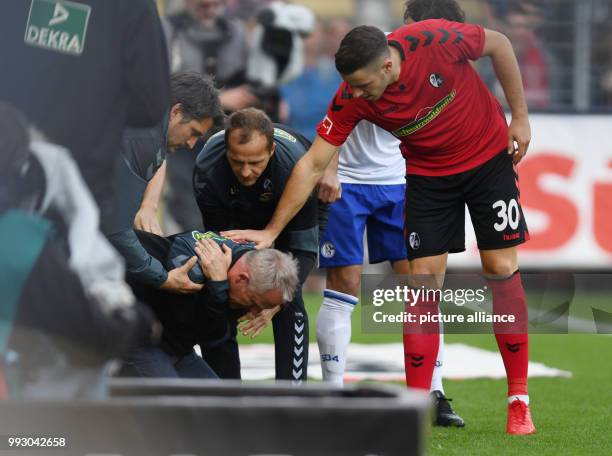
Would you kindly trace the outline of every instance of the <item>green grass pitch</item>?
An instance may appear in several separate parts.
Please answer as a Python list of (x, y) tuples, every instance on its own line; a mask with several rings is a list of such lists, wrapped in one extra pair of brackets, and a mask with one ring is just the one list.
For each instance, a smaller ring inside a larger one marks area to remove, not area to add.
[[(590, 455), (612, 455), (612, 336), (573, 335), (533, 335), (530, 340), (530, 359), (573, 372), (573, 377), (569, 379), (556, 378), (552, 379), (538, 378), (530, 380), (530, 393), (533, 418), (538, 431), (535, 435), (523, 437), (505, 436), (506, 407), (505, 403), (506, 385), (504, 380), (467, 380), (457, 381), (445, 380), (445, 389), (448, 396), (454, 399), (453, 406), (466, 421), (465, 429), (452, 429), (432, 428), (428, 443), (428, 454), (439, 455)], [(361, 334), (359, 308), (353, 313), (353, 332), (352, 341), (358, 343), (380, 343), (397, 342), (401, 340), (398, 336), (386, 334), (368, 335)], [(446, 343), (460, 342), (491, 350), (497, 350), (493, 335), (447, 335)], [(315, 341), (315, 319), (322, 298), (318, 295), (306, 295), (306, 304), (310, 319), (310, 341)], [(272, 343), (272, 333), (270, 328), (254, 341), (240, 337), (240, 343)]]

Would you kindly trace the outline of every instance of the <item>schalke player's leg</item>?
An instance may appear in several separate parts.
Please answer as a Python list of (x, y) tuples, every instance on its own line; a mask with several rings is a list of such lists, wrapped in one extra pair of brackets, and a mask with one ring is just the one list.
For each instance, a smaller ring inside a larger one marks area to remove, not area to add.
[(317, 319), (317, 338), (321, 359), (322, 371), (324, 380), (339, 386), (343, 385), (343, 381), (347, 352), (351, 337), (351, 315), (358, 301), (364, 252), (363, 239), (367, 217), (371, 214), (376, 203), (371, 196), (370, 191), (372, 185), (352, 184), (343, 184), (342, 198), (331, 205), (329, 213), (327, 228), (320, 242), (320, 268), (327, 268), (327, 281), (323, 296), (323, 301)]
[(342, 386), (346, 363), (347, 353), (351, 338), (351, 315), (358, 301), (362, 267), (358, 265), (327, 268), (326, 290), (324, 292), (323, 302), (317, 318), (317, 340), (321, 356), (322, 371), (324, 380), (338, 386)]

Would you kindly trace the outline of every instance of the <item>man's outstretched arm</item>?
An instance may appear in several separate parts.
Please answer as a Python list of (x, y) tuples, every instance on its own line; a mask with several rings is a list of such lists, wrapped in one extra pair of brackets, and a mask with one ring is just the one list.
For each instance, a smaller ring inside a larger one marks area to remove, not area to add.
[(286, 185), (278, 205), (271, 219), (265, 229), (260, 231), (250, 230), (235, 230), (221, 233), (232, 239), (241, 239), (256, 242), (258, 248), (269, 248), (284, 228), (302, 207), (323, 175), (325, 170), (339, 148), (317, 136), (309, 150), (296, 164)]

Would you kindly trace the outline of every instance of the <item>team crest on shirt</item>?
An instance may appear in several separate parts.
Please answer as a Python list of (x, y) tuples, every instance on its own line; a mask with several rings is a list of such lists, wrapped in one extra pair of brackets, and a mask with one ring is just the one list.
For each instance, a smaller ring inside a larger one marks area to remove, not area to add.
[(444, 83), (444, 79), (439, 75), (435, 73), (434, 73), (430, 75), (429, 80), (431, 85), (436, 88), (440, 88), (443, 84)]
[(412, 232), (409, 237), (409, 244), (412, 250), (417, 250), (420, 248), (421, 242), (420, 237), (417, 232)]
[(330, 242), (325, 242), (321, 247), (320, 251), (322, 256), (325, 258), (329, 259), (335, 256), (335, 246)]

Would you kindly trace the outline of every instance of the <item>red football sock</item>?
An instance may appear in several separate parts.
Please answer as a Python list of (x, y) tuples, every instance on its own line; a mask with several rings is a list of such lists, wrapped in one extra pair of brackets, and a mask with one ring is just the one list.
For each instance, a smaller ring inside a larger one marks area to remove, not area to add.
[(429, 391), (431, 386), (431, 382), (439, 347), (439, 324), (431, 322), (420, 324), (420, 315), (433, 314), (438, 314), (437, 302), (428, 302), (424, 300), (418, 300), (415, 306), (406, 305), (406, 311), (416, 316), (416, 323), (412, 323), (408, 322), (404, 323), (404, 333), (403, 338), (405, 362), (405, 367), (406, 383), (408, 387), (416, 388)]
[(528, 379), (528, 317), (526, 297), (521, 280), (521, 276), (519, 272), (507, 279), (501, 280), (489, 280), (488, 282), (493, 298), (493, 315), (515, 315), (515, 323), (494, 323), (494, 329), (498, 346), (503, 360), (507, 376), (508, 386), (508, 396), (517, 395), (528, 395), (528, 389), (527, 385)]

